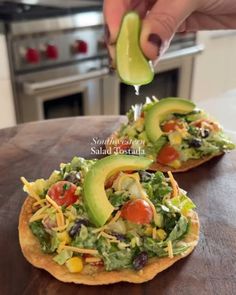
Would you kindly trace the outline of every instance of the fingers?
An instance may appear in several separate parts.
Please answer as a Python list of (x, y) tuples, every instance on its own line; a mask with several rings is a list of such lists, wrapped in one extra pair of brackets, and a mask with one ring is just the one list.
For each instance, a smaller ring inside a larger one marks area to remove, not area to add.
[(126, 11), (128, 7), (127, 5), (128, 1), (124, 0), (115, 0), (117, 1), (111, 0), (104, 0), (104, 7), (103, 7), (105, 19), (106, 26), (105, 29), (105, 36), (107, 44), (111, 44), (115, 42), (116, 39), (119, 32), (120, 26), (123, 16)]
[(121, 23), (124, 15), (129, 11), (133, 11), (134, 10), (139, 13), (140, 16), (143, 17), (145, 16), (148, 8), (156, 1), (154, 0), (104, 0), (104, 9), (103, 7), (104, 12), (106, 27), (106, 36), (107, 42), (108, 44), (112, 44), (116, 41), (120, 28)]
[(227, 29), (236, 29), (236, 13), (232, 13), (227, 15), (207, 15), (199, 12), (195, 12), (189, 17), (184, 21), (178, 29), (178, 32), (186, 32), (191, 31), (206, 30)]
[(144, 19), (142, 27), (141, 38), (141, 47), (143, 52), (149, 59), (154, 60), (159, 56), (161, 56), (169, 46), (170, 41), (180, 25), (193, 11), (197, 9), (196, 5), (197, 1), (187, 0), (158, 0)]

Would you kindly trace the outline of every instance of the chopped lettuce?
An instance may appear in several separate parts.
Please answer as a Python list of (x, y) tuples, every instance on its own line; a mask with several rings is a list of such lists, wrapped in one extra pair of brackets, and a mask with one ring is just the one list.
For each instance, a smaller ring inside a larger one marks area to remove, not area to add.
[(67, 174), (73, 171), (81, 171), (83, 177), (85, 176), (91, 167), (91, 166), (95, 164), (96, 160), (87, 160), (83, 158), (79, 157), (74, 157), (70, 163), (60, 165), (60, 172), (63, 178), (64, 179)]
[(32, 232), (38, 239), (39, 240), (42, 252), (47, 253), (53, 253), (55, 250), (53, 246), (52, 248), (52, 244), (51, 242), (52, 238), (50, 234), (46, 232), (46, 231), (41, 221), (35, 221), (31, 223), (30, 222), (29, 226)]
[(167, 255), (167, 253), (164, 248), (166, 247), (166, 243), (162, 242), (158, 242), (150, 237), (146, 237), (144, 238), (143, 247), (142, 245), (143, 249), (144, 250), (148, 252), (150, 256), (155, 256), (162, 257)]
[(168, 207), (176, 209), (177, 208), (181, 213), (182, 214), (186, 216), (190, 210), (195, 208), (196, 207), (192, 200), (185, 195), (183, 194), (182, 194), (173, 198), (166, 200), (166, 204)]
[[(82, 248), (84, 248), (93, 249), (96, 244), (97, 239), (96, 235), (92, 233), (92, 228), (88, 228), (90, 227), (86, 228), (86, 232), (85, 234), (85, 230), (81, 233), (83, 234), (76, 235), (74, 239), (72, 240), (71, 245), (75, 247)], [(81, 228), (82, 230), (82, 227)]]
[(220, 133), (213, 134), (213, 135), (209, 137), (208, 141), (212, 144), (219, 148), (221, 149), (219, 150), (230, 150), (235, 149), (235, 144), (222, 132), (218, 132)]
[(121, 206), (130, 199), (130, 196), (128, 192), (124, 191), (118, 191), (111, 193), (109, 196), (109, 200), (112, 205), (116, 208), (119, 208)]
[(202, 144), (202, 145), (199, 149), (199, 150), (203, 156), (204, 155), (215, 154), (219, 152), (220, 151), (219, 147), (207, 141), (203, 141)]
[(156, 206), (162, 202), (162, 199), (172, 191), (172, 189), (167, 183), (164, 174), (161, 172), (156, 172), (153, 176), (149, 182), (146, 182), (142, 183), (142, 185), (149, 197), (152, 202), (153, 202), (154, 206)]
[(146, 150), (147, 154), (155, 155), (155, 156), (159, 153), (161, 149), (168, 141), (167, 136), (163, 135), (153, 144), (152, 143), (148, 143)]
[[(60, 180), (61, 180), (61, 177), (60, 172), (55, 170), (47, 180), (43, 179), (38, 179), (34, 182), (32, 182), (30, 183), (31, 191), (34, 191), (40, 198), (44, 198), (50, 186)], [(27, 186), (24, 186), (24, 191), (28, 193), (30, 195), (31, 192), (28, 190)]]
[(73, 253), (73, 252), (69, 250), (63, 249), (60, 253), (53, 258), (54, 261), (60, 265), (63, 265), (66, 261), (72, 257)]
[(188, 229), (188, 226), (189, 222), (187, 218), (181, 215), (177, 223), (173, 229), (170, 233), (166, 240), (167, 241), (173, 241), (178, 240), (183, 237), (184, 233), (185, 235)]
[(193, 148), (187, 148), (180, 146), (180, 159), (183, 163), (184, 162), (190, 159), (199, 159), (201, 157), (201, 153), (199, 149), (198, 150)]
[(109, 271), (118, 269), (131, 268), (134, 255), (134, 251), (130, 249), (126, 249), (120, 250), (117, 247), (117, 250), (109, 253), (105, 252), (103, 254), (104, 262), (106, 270)]

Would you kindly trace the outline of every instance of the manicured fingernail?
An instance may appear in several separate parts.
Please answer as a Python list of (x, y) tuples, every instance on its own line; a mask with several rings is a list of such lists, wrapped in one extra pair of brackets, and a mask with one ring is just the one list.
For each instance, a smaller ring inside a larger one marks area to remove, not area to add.
[(110, 33), (109, 28), (107, 24), (105, 24), (104, 29), (104, 30), (105, 41), (108, 45), (110, 41)]
[(135, 10), (140, 4), (141, 1), (139, 0), (131, 0), (130, 3), (130, 8), (131, 10)]
[(159, 55), (161, 46), (162, 46), (162, 41), (159, 35), (153, 33), (149, 35), (148, 40), (149, 42), (157, 48), (157, 55)]

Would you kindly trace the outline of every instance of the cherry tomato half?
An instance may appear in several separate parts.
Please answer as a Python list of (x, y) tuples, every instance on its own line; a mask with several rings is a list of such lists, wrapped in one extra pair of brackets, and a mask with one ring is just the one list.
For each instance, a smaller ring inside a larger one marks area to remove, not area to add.
[(74, 184), (68, 181), (60, 181), (52, 185), (48, 191), (48, 194), (58, 205), (63, 206), (68, 206), (74, 203), (78, 200), (78, 196), (74, 194), (77, 188)]
[(157, 156), (157, 162), (161, 163), (162, 164), (166, 164), (170, 163), (179, 158), (179, 154), (177, 150), (169, 144), (167, 144), (162, 148)]
[(124, 151), (125, 151), (131, 148), (132, 144), (129, 142), (122, 142), (117, 145), (117, 150)]
[(137, 199), (129, 201), (128, 202), (124, 204), (121, 210), (121, 217), (127, 220), (137, 224), (149, 224), (151, 221), (153, 217), (153, 212), (151, 207), (148, 203), (147, 201), (140, 199)]
[(183, 123), (176, 119), (171, 119), (173, 120), (168, 121), (162, 126), (162, 130), (167, 133), (170, 132), (174, 131), (178, 129), (183, 129)]

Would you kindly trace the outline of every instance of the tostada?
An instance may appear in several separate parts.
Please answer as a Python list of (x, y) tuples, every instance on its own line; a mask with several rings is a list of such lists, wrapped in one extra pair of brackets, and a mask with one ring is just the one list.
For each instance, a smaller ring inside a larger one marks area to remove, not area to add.
[(227, 137), (219, 123), (212, 118), (203, 110), (196, 108), (195, 104), (189, 100), (172, 97), (154, 101), (148, 100), (146, 104), (133, 106), (127, 114), (128, 123), (122, 125), (120, 129), (114, 132), (106, 141), (106, 149), (108, 153), (129, 153), (133, 154), (138, 153), (146, 156), (154, 160), (150, 170), (168, 172), (166, 171), (179, 172), (185, 171), (200, 165), (217, 156), (222, 155), (225, 151), (234, 149), (236, 145)]
[(24, 190), (28, 195), (22, 207), (19, 220), (19, 238), (22, 251), (26, 259), (34, 266), (45, 270), (61, 281), (92, 285), (108, 284), (123, 281), (135, 283), (140, 283), (150, 280), (160, 272), (169, 267), (178, 260), (190, 254), (197, 244), (199, 237), (199, 221), (197, 213), (193, 210), (196, 206), (187, 196), (185, 191), (179, 188), (171, 173), (166, 176), (161, 172), (151, 173), (145, 171), (153, 161), (147, 158), (128, 155), (112, 155), (100, 160), (86, 160), (82, 158), (76, 157), (69, 164), (60, 164), (60, 171), (54, 171), (48, 179), (39, 179), (33, 182), (28, 182), (23, 176)]

